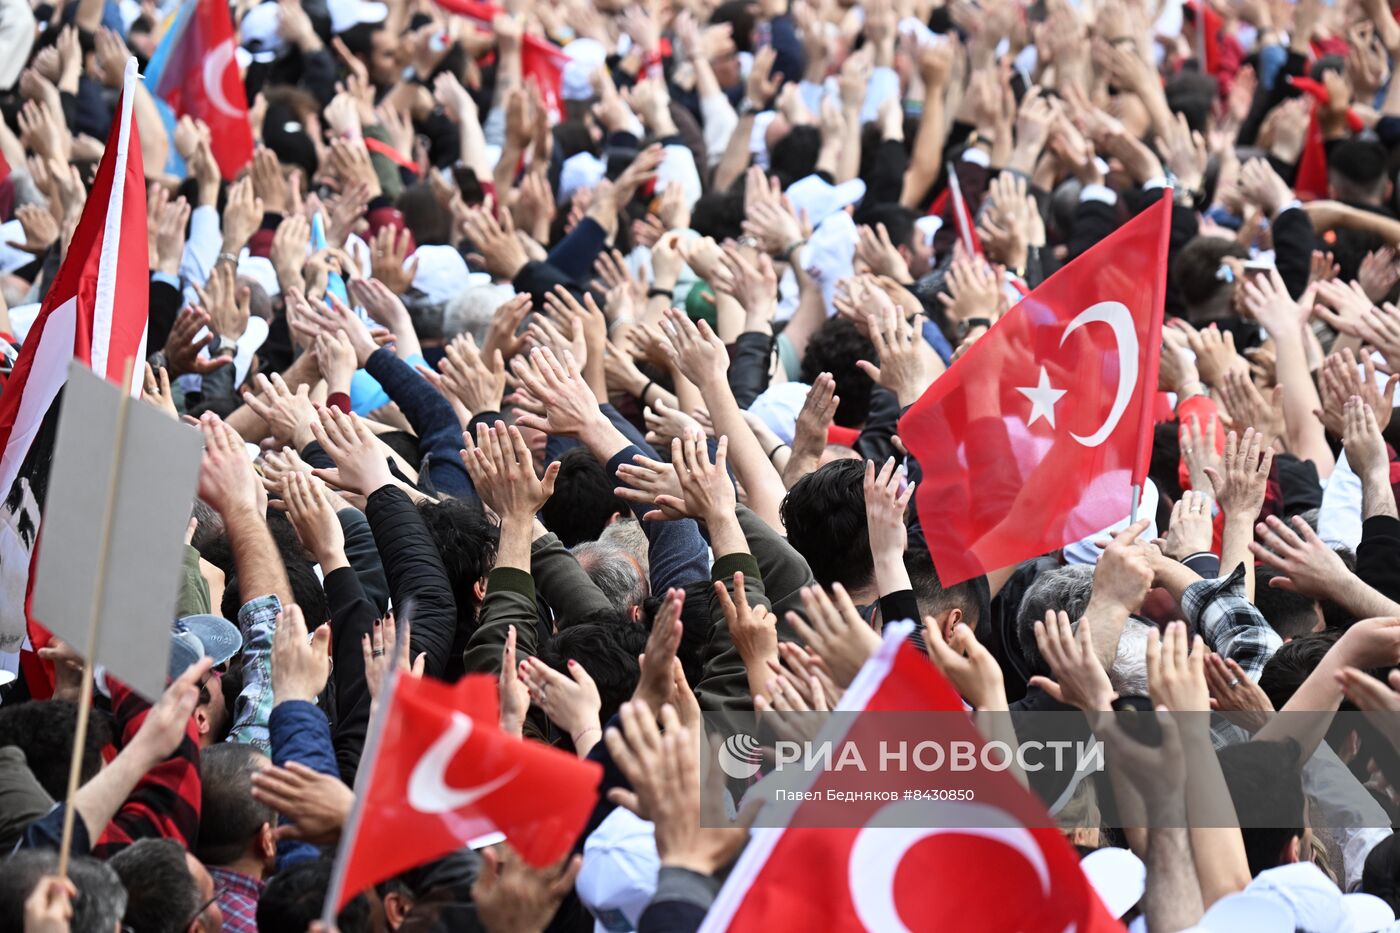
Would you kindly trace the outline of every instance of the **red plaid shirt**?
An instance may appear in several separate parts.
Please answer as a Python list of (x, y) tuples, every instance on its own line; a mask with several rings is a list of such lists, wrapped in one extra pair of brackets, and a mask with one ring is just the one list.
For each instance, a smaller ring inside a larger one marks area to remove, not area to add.
[(256, 915), (259, 898), (265, 886), (263, 882), (240, 873), (218, 867), (207, 867), (219, 893), (218, 904), (223, 916), (223, 930), (227, 933), (257, 933)]
[[(198, 835), (202, 790), (199, 769), (199, 755), (195, 723), (192, 717), (187, 724), (185, 737), (172, 755), (148, 771), (101, 834), (92, 850), (94, 856), (104, 860), (142, 837), (174, 839), (187, 849), (193, 849)], [(150, 703), (110, 676), (107, 681), (111, 692), (111, 707), (120, 729), (120, 745), (124, 747), (135, 735), (151, 709)]]

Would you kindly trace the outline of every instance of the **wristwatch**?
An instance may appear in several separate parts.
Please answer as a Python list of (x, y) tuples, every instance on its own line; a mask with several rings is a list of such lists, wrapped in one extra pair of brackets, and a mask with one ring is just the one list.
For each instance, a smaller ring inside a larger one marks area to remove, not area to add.
[(983, 317), (973, 317), (959, 322), (957, 326), (957, 336), (960, 341), (965, 338), (970, 331), (978, 327), (987, 328), (991, 328), (992, 322), (989, 318)]
[(235, 341), (231, 340), (224, 336), (220, 335), (215, 338), (208, 346), (210, 358), (216, 358), (222, 356), (227, 356), (232, 357), (236, 355), (237, 346)]

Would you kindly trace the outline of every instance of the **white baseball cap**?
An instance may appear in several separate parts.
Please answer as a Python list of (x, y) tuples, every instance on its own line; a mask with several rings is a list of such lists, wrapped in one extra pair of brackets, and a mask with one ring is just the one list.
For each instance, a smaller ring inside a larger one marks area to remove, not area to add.
[(1394, 911), (1382, 900), (1370, 894), (1345, 894), (1312, 862), (1299, 862), (1261, 872), (1242, 892), (1221, 898), (1207, 911), (1198, 925), (1183, 933), (1317, 933), (1370, 933), (1390, 929), (1395, 922)]
[(808, 222), (815, 226), (819, 225), (828, 217), (859, 201), (866, 195), (865, 182), (857, 178), (846, 181), (838, 185), (832, 185), (814, 173), (794, 182), (784, 191), (799, 216), (805, 209)]
[(1130, 850), (1114, 847), (1104, 847), (1090, 853), (1081, 859), (1080, 866), (1109, 912), (1116, 917), (1121, 917), (1140, 900), (1145, 890), (1146, 870), (1144, 863)]
[(611, 812), (585, 841), (582, 866), (576, 881), (576, 889), (580, 899), (596, 919), (595, 929), (601, 933), (635, 930), (643, 913), (655, 892), (661, 861), (656, 849), (653, 823), (643, 820), (624, 808), (618, 807)]

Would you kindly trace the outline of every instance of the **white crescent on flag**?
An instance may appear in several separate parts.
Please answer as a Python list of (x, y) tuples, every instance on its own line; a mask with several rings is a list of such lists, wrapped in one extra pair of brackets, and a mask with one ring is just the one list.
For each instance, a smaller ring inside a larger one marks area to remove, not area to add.
[(1104, 301), (1091, 306), (1075, 317), (1061, 334), (1061, 347), (1075, 330), (1090, 323), (1104, 323), (1111, 327), (1114, 333), (1119, 362), (1119, 380), (1109, 415), (1096, 431), (1086, 436), (1071, 433), (1071, 437), (1085, 447), (1096, 447), (1102, 444), (1114, 431), (1131, 401), (1138, 380), (1139, 354), (1138, 340), (1132, 314), (1124, 304), (1114, 301)]
[(508, 783), (521, 770), (519, 765), (491, 780), (468, 788), (454, 788), (446, 783), (446, 770), (457, 753), (470, 737), (473, 727), (471, 718), (460, 712), (454, 711), (449, 725), (418, 762), (410, 777), (407, 790), (408, 804), (422, 813), (442, 813), (463, 808), (486, 796)]
[(910, 929), (901, 919), (894, 892), (894, 882), (901, 860), (919, 841), (939, 835), (977, 836), (999, 842), (1021, 854), (1037, 875), (1044, 894), (1050, 894), (1051, 880), (1045, 856), (1034, 836), (1000, 809), (986, 805), (953, 801), (930, 801), (914, 800), (892, 804), (879, 810), (856, 838), (851, 850), (849, 865), (850, 892), (857, 916), (867, 929), (905, 933)]
[(234, 40), (230, 38), (216, 47), (205, 59), (202, 69), (202, 77), (206, 95), (214, 107), (225, 115), (236, 118), (243, 118), (243, 114), (229, 102), (224, 90), (224, 77), (230, 65), (236, 67), (234, 60), (235, 49)]

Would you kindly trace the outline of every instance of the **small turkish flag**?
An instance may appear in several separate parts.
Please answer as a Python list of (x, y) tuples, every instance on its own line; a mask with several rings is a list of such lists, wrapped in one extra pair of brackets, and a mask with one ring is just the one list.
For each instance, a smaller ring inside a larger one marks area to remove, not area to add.
[(425, 678), (397, 677), (365, 788), (351, 842), (341, 850), (344, 880), (335, 911), (366, 887), (452, 851), (479, 837), (499, 832), (526, 863), (541, 867), (556, 862), (570, 851), (596, 803), (601, 767), (538, 742), (524, 740), (500, 731), (496, 678), (476, 674), (451, 685)]
[[(787, 930), (868, 931), (959, 931), (963, 933), (1123, 933), (1081, 871), (1076, 853), (1037, 798), (1005, 771), (979, 771), (974, 799), (914, 799), (902, 793), (892, 802), (858, 800), (844, 805), (842, 826), (766, 828), (756, 830), (699, 930), (703, 933)], [(883, 714), (893, 711), (963, 712), (963, 703), (941, 673), (906, 640), (911, 623), (887, 625), (884, 641), (843, 697), (841, 711), (867, 711), (877, 716), (854, 716), (845, 738), (869, 725), (878, 735)], [(831, 807), (821, 799), (832, 787), (852, 787), (839, 768), (821, 773), (808, 790), (814, 794), (792, 814), (792, 824), (810, 823), (806, 811)], [(963, 734), (939, 739), (986, 742), (968, 717)], [(922, 779), (907, 772), (888, 776)]]
[(185, 0), (153, 56), (155, 75), (150, 76), (154, 94), (168, 104), (177, 116), (190, 116), (204, 121), (210, 129), (212, 152), (224, 179), (233, 179), (252, 158), (254, 145), (244, 84), (235, 55), (237, 40), (228, 5), (222, 0)]
[(1152, 402), (1156, 390), (1172, 198), (1169, 193), (1054, 275), (1009, 311), (926, 391), (899, 421), (899, 436), (923, 469), (916, 502), (926, 540), (944, 586), (1042, 554), (1102, 530), (1129, 514), (1132, 485), (1142, 483), (1150, 455)]

